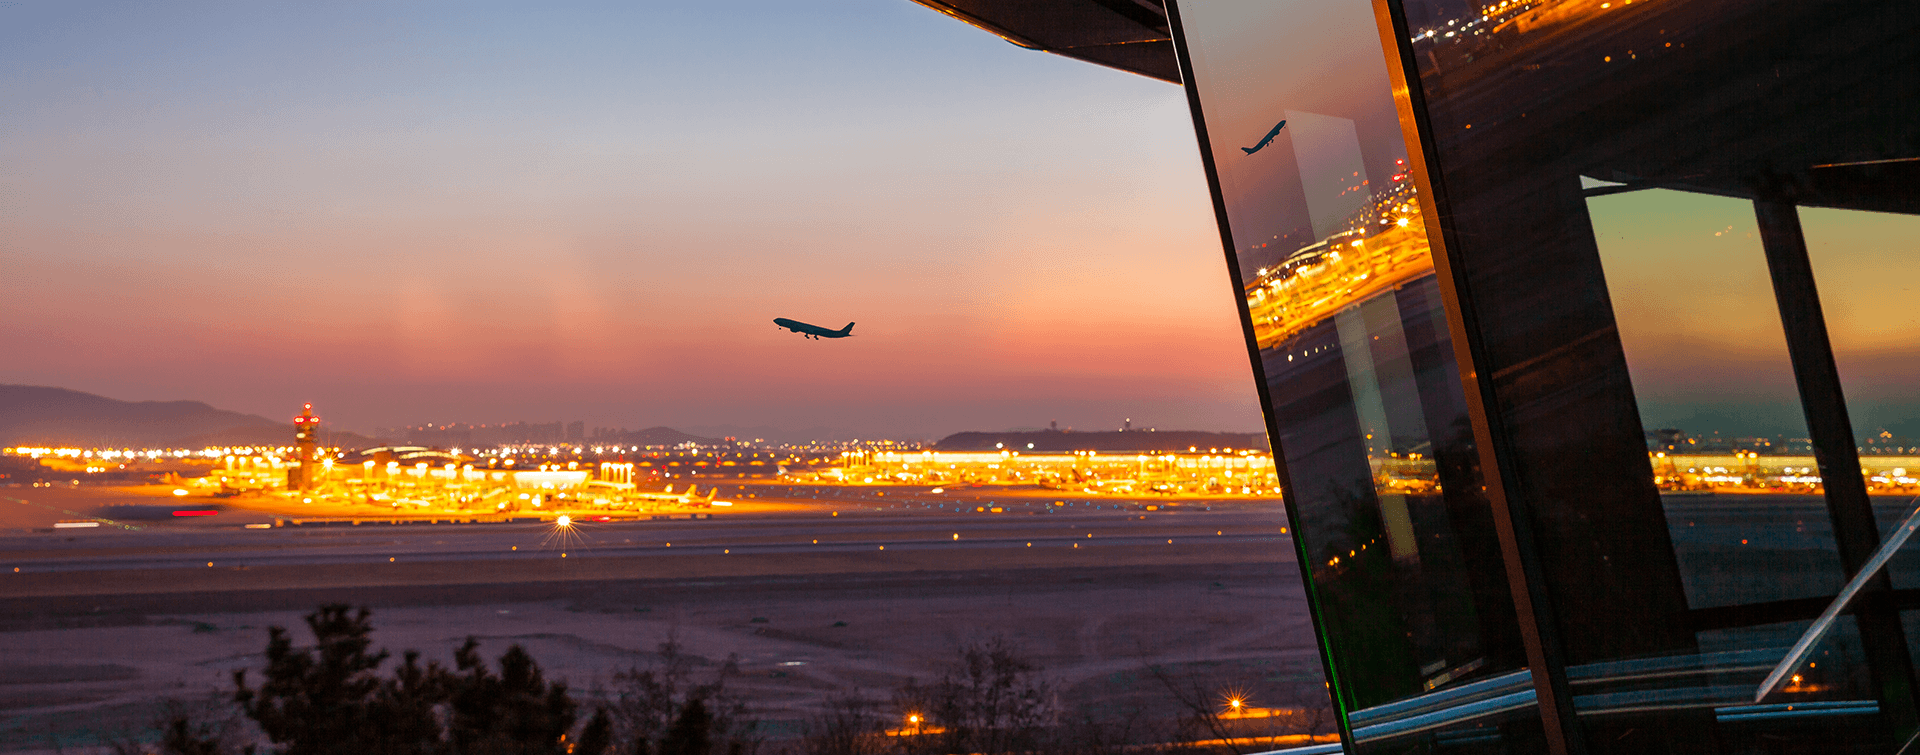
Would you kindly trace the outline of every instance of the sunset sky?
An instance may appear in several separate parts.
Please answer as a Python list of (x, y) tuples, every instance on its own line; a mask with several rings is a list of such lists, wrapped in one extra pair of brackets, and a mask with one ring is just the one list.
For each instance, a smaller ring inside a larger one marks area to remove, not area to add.
[[(60, 386), (128, 400), (190, 399), (284, 420), (308, 401), (335, 427), (358, 430), (432, 422), (564, 421), (744, 434), (931, 438), (962, 430), (1045, 426), (1260, 430), (1262, 423), (1184, 95), (1175, 85), (1019, 48), (906, 0), (570, 4), (404, 3), (125, 3), (0, 2), (0, 383)], [(1724, 200), (1640, 193), (1590, 203), (1637, 392), (1647, 422), (1699, 430), (1796, 434), (1799, 422), (1748, 210)], [(1920, 319), (1908, 265), (1920, 218), (1810, 209), (1802, 213), (1857, 428), (1920, 433), (1912, 375), (1920, 371)], [(774, 316), (854, 329), (855, 338), (816, 342), (774, 328)], [(1246, 123), (1222, 123), (1249, 143), (1270, 127), (1272, 103), (1250, 101)], [(1304, 119), (1275, 142), (1281, 156), (1310, 124)]]
[[(1729, 433), (1805, 437), (1807, 431), (1751, 202), (1663, 189), (1596, 197), (1588, 201), (1614, 311), (1642, 415), (1649, 427), (1676, 427), (1696, 434), (1718, 429)], [(1862, 436), (1883, 430), (1920, 437), (1920, 404), (1914, 389), (1920, 369), (1920, 310), (1912, 305), (1919, 293), (1910, 264), (1920, 232), (1920, 216), (1804, 207), (1800, 215), (1853, 427)]]
[[(1170, 84), (1022, 49), (904, 0), (847, 0), (799, 5), (765, 2), (570, 4), (563, 9), (464, 2), (389, 4), (21, 2), (0, 9), (0, 350), (0, 383), (56, 385), (129, 400), (190, 399), (282, 419), (307, 401), (338, 427), (362, 430), (415, 423), (585, 420), (589, 426), (812, 429), (905, 437), (1042, 425), (1257, 430), (1262, 424), (1182, 92)], [(773, 327), (776, 315), (835, 327), (858, 321), (851, 339), (815, 342)]]

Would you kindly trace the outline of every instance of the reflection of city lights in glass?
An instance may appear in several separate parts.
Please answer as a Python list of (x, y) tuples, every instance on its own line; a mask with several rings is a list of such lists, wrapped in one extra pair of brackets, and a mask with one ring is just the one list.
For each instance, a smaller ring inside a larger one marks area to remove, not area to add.
[[(1290, 253), (1280, 264), (1264, 268), (1247, 286), (1247, 303), (1261, 349), (1277, 348), (1282, 342), (1347, 307), (1386, 292), (1432, 271), (1434, 263), (1411, 184), (1402, 183), (1381, 192), (1368, 208), (1355, 215), (1346, 229)], [(1369, 218), (1383, 218), (1376, 224)]]

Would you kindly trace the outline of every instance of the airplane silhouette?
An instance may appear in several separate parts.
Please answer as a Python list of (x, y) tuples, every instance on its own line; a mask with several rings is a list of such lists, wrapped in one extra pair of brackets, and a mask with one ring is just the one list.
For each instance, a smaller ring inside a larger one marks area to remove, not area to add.
[(1275, 139), (1283, 127), (1286, 125), (1287, 121), (1282, 120), (1260, 141), (1254, 147), (1248, 148), (1242, 148), (1245, 153), (1250, 155), (1265, 147)]
[(670, 484), (664, 492), (633, 492), (628, 494), (629, 497), (657, 503), (672, 503), (710, 506), (714, 503), (718, 490), (717, 486), (712, 488), (702, 497), (697, 491), (697, 485), (690, 485), (684, 493), (675, 494)]
[(841, 338), (850, 336), (854, 323), (850, 322), (845, 328), (836, 331), (822, 327), (784, 318), (775, 318), (773, 322), (779, 327), (816, 339), (823, 338)]

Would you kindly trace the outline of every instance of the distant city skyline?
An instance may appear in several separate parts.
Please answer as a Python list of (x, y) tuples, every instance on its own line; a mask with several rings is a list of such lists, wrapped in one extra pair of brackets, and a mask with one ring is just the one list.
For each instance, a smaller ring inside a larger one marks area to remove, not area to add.
[[(691, 425), (686, 427), (601, 425), (585, 420), (518, 421), (495, 423), (442, 422), (396, 427), (375, 427), (373, 437), (417, 442), (425, 438), (444, 445), (471, 445), (489, 446), (515, 442), (600, 443), (610, 438), (665, 428), (711, 439), (762, 440), (788, 442), (816, 440), (880, 440), (933, 441), (959, 433), (1056, 432), (1060, 433), (1157, 432), (1163, 429), (1156, 426), (1133, 426), (1129, 417), (1116, 426), (1078, 427), (1050, 421), (1046, 424), (991, 428), (969, 428), (933, 437), (870, 435), (863, 438), (846, 430), (827, 427), (792, 429), (765, 426), (711, 425)], [(1184, 431), (1211, 432), (1205, 428), (1178, 428)], [(464, 444), (456, 438), (468, 438)]]

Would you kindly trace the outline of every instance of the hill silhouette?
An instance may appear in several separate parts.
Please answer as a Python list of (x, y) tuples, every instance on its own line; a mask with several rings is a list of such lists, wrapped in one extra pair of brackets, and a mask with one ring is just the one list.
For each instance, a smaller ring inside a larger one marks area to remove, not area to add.
[(717, 444), (723, 442), (718, 439), (699, 436), (663, 426), (657, 426), (640, 430), (621, 432), (606, 436), (599, 436), (594, 440), (601, 443), (610, 442), (616, 445), (645, 446), (668, 446), (691, 442), (706, 445)]
[(1030, 452), (1098, 451), (1102, 452), (1207, 451), (1214, 449), (1255, 450), (1264, 452), (1270, 450), (1265, 433), (1233, 433), (1198, 431), (1131, 431), (1075, 432), (1042, 430), (1037, 431), (981, 432), (960, 432), (942, 439), (933, 448), (940, 451), (991, 451), (1001, 448)]
[[(291, 445), (295, 433), (292, 424), (248, 414), (218, 409), (199, 401), (155, 401), (127, 402), (63, 388), (0, 384), (0, 446), (157, 447), (194, 448), (225, 445)], [(352, 433), (334, 433), (323, 430), (322, 444), (353, 448), (374, 445), (373, 441)]]

